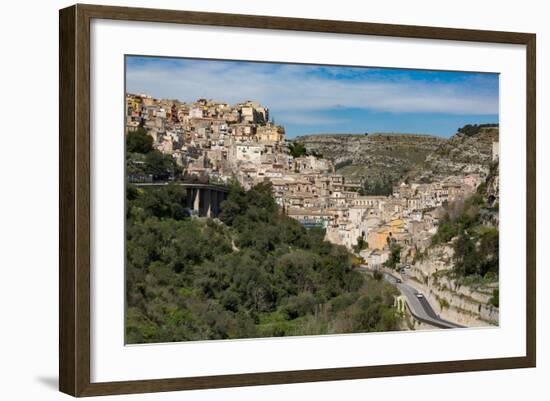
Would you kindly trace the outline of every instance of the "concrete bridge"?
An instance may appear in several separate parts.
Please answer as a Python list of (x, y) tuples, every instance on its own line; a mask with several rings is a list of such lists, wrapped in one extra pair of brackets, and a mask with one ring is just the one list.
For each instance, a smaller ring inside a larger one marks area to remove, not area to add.
[(221, 210), (221, 204), (227, 197), (229, 190), (227, 187), (221, 185), (211, 184), (191, 183), (177, 182), (163, 182), (141, 183), (134, 183), (135, 186), (144, 188), (151, 187), (161, 187), (171, 185), (177, 185), (186, 189), (186, 207), (201, 217), (218, 217)]

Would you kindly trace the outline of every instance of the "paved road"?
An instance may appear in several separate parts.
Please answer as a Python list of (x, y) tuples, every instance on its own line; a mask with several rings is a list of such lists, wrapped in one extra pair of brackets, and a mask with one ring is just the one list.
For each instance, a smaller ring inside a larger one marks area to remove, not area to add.
[[(433, 326), (446, 329), (451, 328), (462, 328), (465, 327), (458, 324), (441, 319), (436, 313), (425, 297), (418, 298), (419, 292), (415, 288), (408, 284), (403, 283), (396, 277), (390, 273), (384, 272), (384, 279), (389, 282), (395, 285), (407, 300), (407, 304), (412, 315), (419, 320)], [(362, 267), (361, 270), (366, 271), (371, 271), (365, 267)]]

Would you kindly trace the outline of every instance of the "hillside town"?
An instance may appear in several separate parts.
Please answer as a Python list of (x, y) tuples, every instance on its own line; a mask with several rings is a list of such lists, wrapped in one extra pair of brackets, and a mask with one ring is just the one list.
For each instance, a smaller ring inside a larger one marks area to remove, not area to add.
[[(336, 173), (334, 163), (319, 155), (305, 154), (295, 157), (290, 150), (291, 142), (286, 139), (284, 127), (278, 125), (270, 118), (269, 109), (254, 101), (247, 101), (233, 105), (227, 103), (204, 99), (189, 103), (137, 94), (126, 94), (126, 129), (128, 133), (143, 128), (154, 140), (154, 147), (165, 155), (170, 155), (184, 171), (184, 176), (205, 179), (213, 183), (226, 183), (236, 179), (246, 189), (266, 181), (272, 183), (273, 197), (285, 213), (307, 227), (321, 227), (326, 230), (325, 239), (333, 243), (342, 245), (359, 253), (368, 265), (380, 265), (390, 257), (390, 243), (400, 244), (402, 263), (410, 262), (430, 244), (431, 237), (437, 232), (441, 206), (468, 197), (485, 179), (489, 170), (447, 176), (435, 182), (412, 182), (408, 180), (397, 184), (390, 195), (364, 195), (362, 182), (349, 180), (344, 175)], [(153, 180), (152, 176), (136, 175), (128, 178), (133, 182), (147, 182)], [(493, 158), (498, 158), (498, 142), (493, 144)]]

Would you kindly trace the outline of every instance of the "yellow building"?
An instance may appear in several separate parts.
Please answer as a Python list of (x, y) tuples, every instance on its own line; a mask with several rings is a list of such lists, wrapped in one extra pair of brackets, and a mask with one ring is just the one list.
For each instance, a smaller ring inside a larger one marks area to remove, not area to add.
[(141, 98), (137, 96), (129, 95), (128, 94), (126, 99), (127, 105), (127, 109), (128, 115), (131, 115), (135, 113), (138, 114), (141, 112)]
[(266, 125), (257, 127), (256, 136), (257, 140), (261, 142), (280, 142), (284, 141), (285, 136), (284, 131), (282, 131), (276, 126), (270, 124)]
[(369, 249), (376, 249), (380, 250), (384, 248), (387, 244), (387, 240), (390, 234), (390, 230), (388, 226), (382, 226), (370, 231), (367, 236), (367, 241)]
[(370, 231), (367, 236), (367, 241), (369, 249), (376, 249), (381, 250), (388, 245), (388, 238), (392, 237), (399, 232), (403, 232), (404, 228), (404, 222), (400, 219), (396, 219), (391, 221), (383, 226), (377, 228)]
[(391, 221), (388, 224), (392, 233), (396, 233), (403, 230), (404, 228), (404, 222), (400, 219), (395, 219)]

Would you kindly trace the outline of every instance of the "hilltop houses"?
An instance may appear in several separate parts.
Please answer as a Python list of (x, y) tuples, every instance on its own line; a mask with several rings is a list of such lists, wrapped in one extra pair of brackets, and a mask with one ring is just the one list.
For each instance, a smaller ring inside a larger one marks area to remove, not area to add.
[[(437, 228), (439, 217), (436, 208), (472, 194), (485, 177), (478, 174), (447, 177), (441, 181), (430, 183), (403, 182), (395, 186), (389, 196), (362, 194), (363, 183), (348, 180), (345, 176), (336, 173), (331, 161), (310, 154), (294, 158), (289, 151), (284, 128), (269, 121), (269, 109), (254, 101), (247, 101), (234, 105), (207, 99), (199, 99), (189, 104), (175, 100), (157, 99), (142, 94), (126, 94), (126, 132), (144, 129), (153, 139), (154, 148), (171, 156), (183, 168), (186, 175), (215, 179), (218, 183), (236, 180), (247, 189), (259, 183), (271, 182), (274, 199), (285, 213), (307, 227), (320, 227), (326, 230), (326, 240), (353, 249), (361, 240), (367, 247), (363, 250), (358, 250), (368, 263), (377, 264), (387, 259), (389, 243), (399, 243), (404, 250), (403, 255), (411, 255), (429, 245), (429, 239)], [(498, 145), (492, 151), (498, 153)]]

